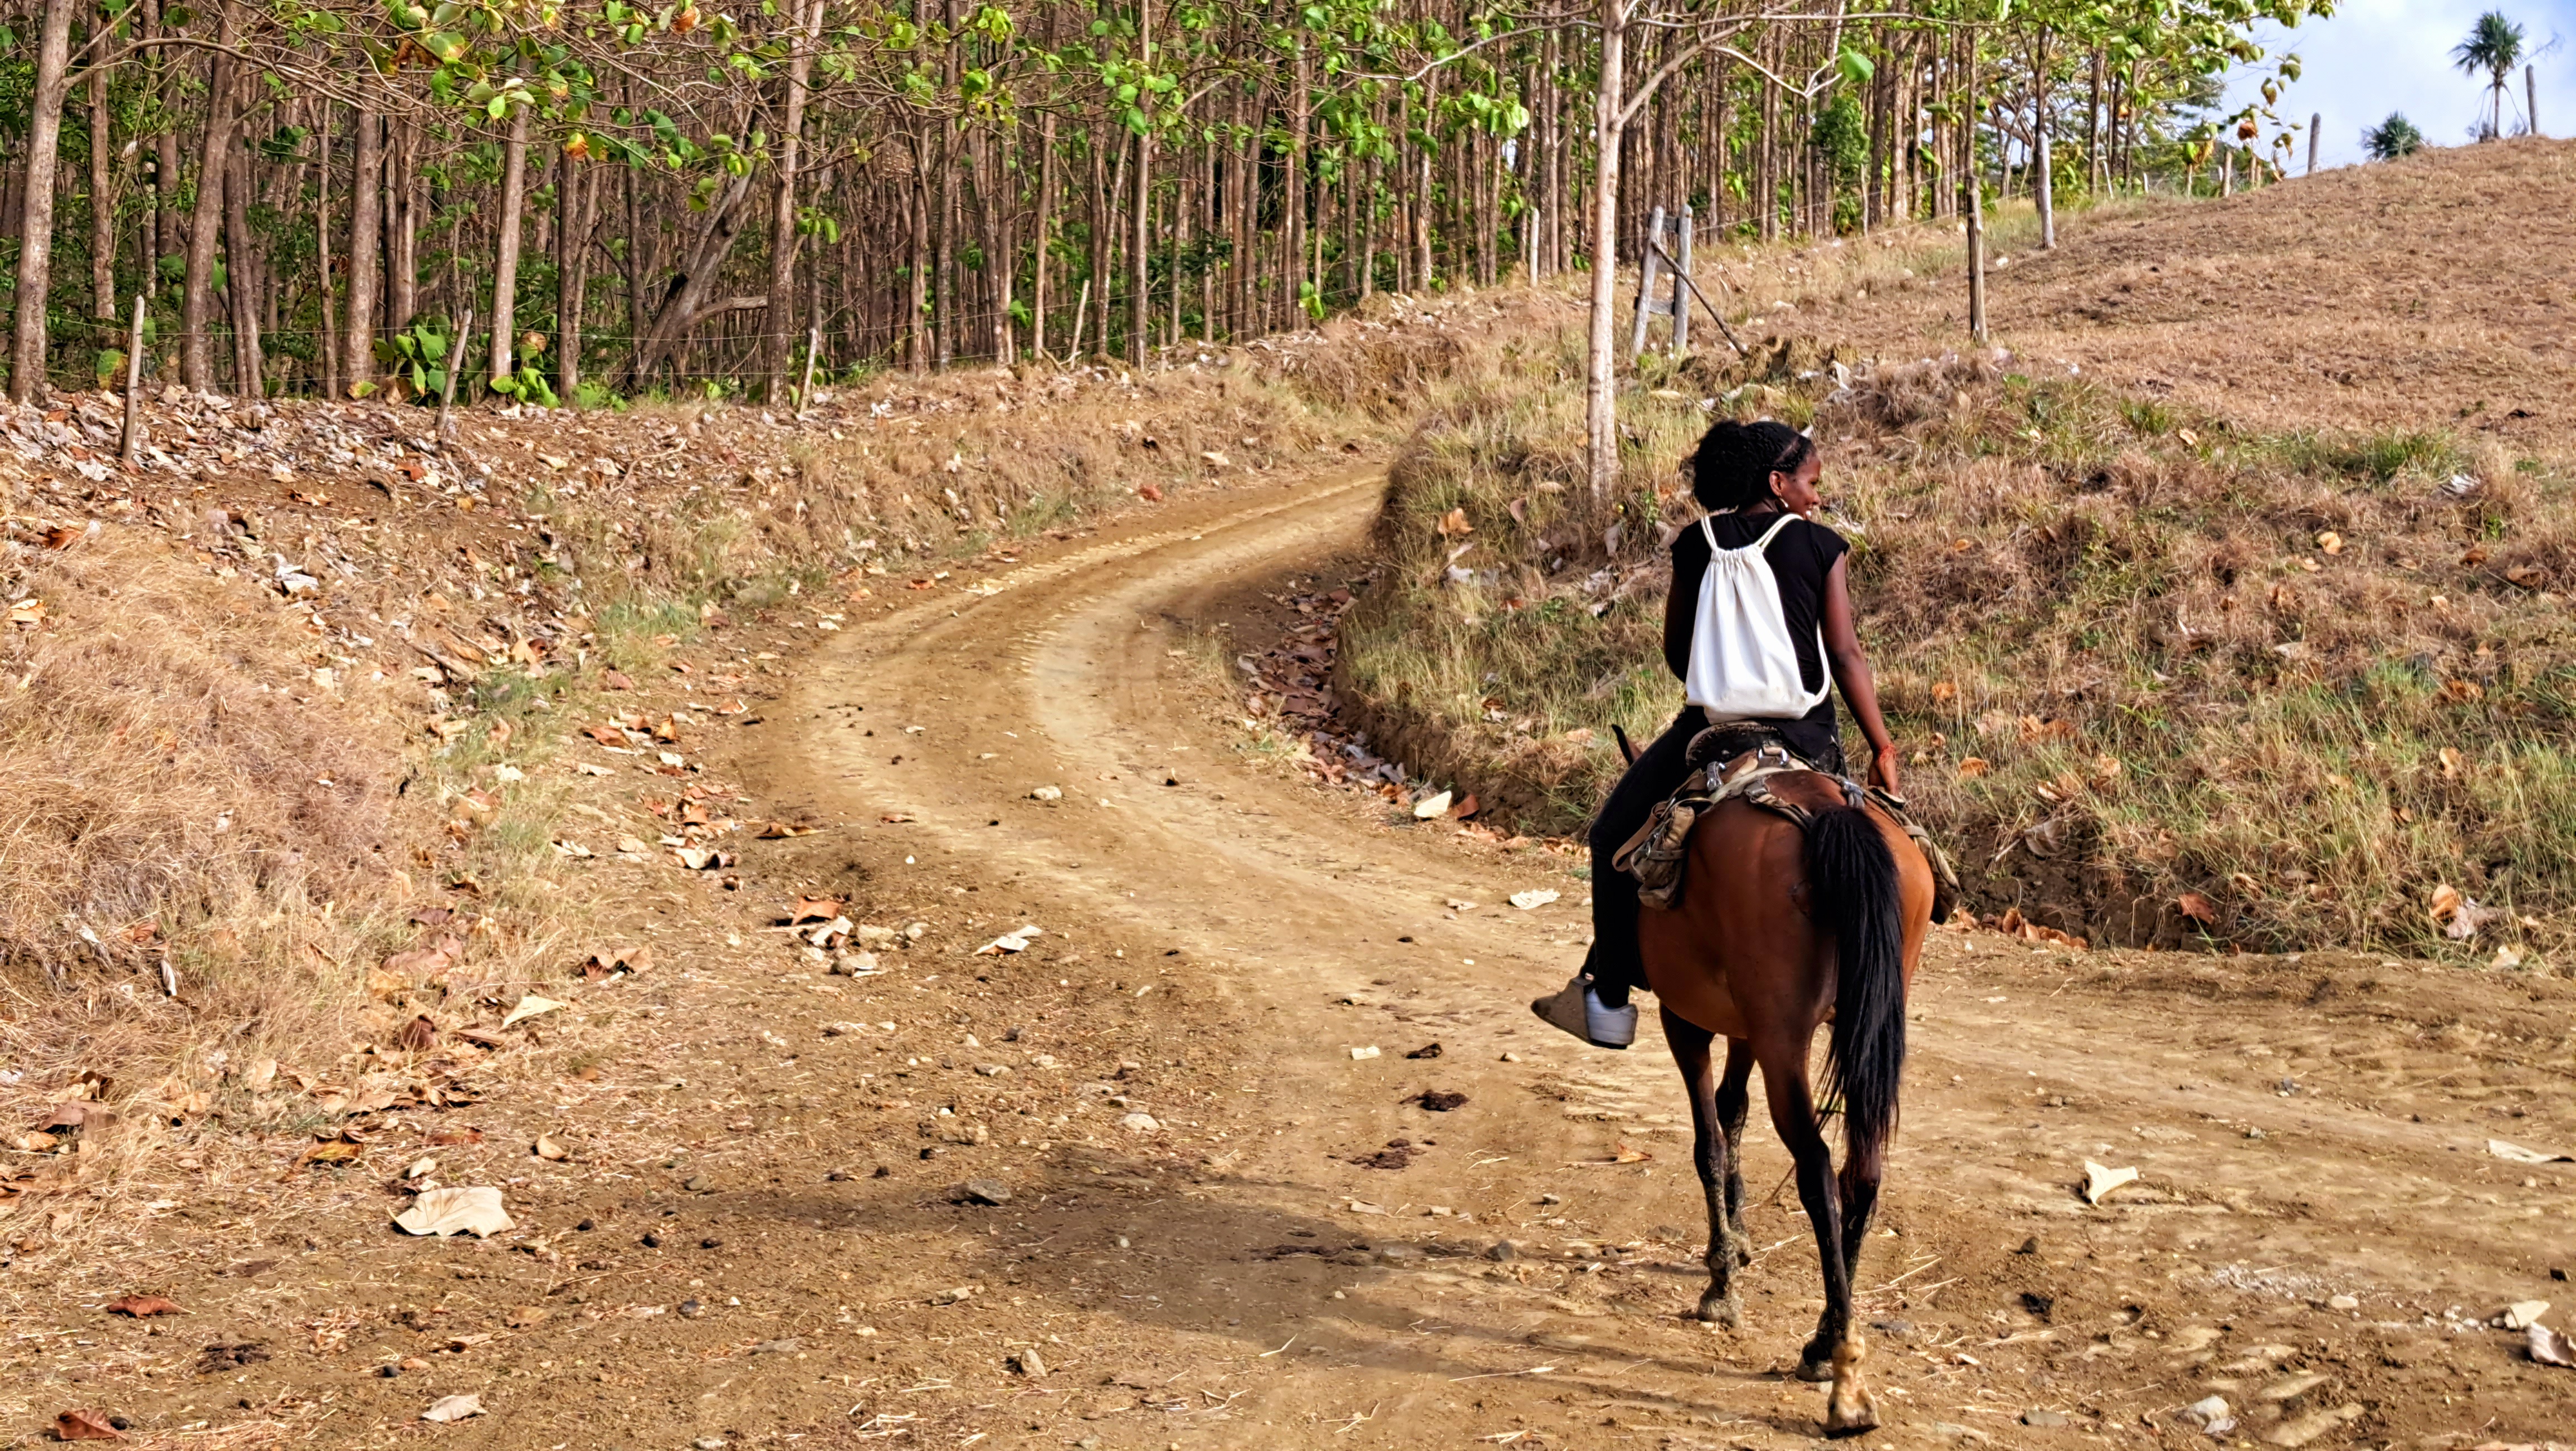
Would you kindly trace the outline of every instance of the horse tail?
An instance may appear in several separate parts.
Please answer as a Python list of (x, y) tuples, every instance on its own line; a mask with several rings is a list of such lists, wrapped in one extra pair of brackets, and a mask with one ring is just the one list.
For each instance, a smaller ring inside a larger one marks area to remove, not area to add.
[(1839, 952), (1836, 1004), (1825, 1075), (1828, 1100), (1839, 1099), (1845, 1116), (1847, 1156), (1854, 1159), (1883, 1145), (1895, 1129), (1906, 1042), (1900, 883), (1896, 862), (1874, 818), (1863, 808), (1840, 806), (1817, 811), (1805, 835), (1805, 867), (1814, 903), (1814, 921), (1835, 935)]

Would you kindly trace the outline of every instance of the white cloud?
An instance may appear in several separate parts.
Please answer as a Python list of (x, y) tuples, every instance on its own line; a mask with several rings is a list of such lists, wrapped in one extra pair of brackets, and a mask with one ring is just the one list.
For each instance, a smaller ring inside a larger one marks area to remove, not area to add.
[[(2485, 80), (2460, 73), (2450, 55), (2483, 11), (2497, 8), (2525, 29), (2527, 47), (2538, 51), (2560, 36), (2564, 41), (2535, 60), (2540, 126), (2545, 135), (2576, 136), (2576, 0), (2344, 0), (2335, 17), (2290, 29), (2266, 25), (2255, 36), (2271, 57), (2295, 51), (2303, 60), (2303, 78), (2288, 87), (2277, 109), (2281, 119), (2304, 125), (2312, 114), (2322, 116), (2319, 166), (2336, 166), (2363, 160), (2361, 132), (2394, 111), (2403, 112), (2434, 145), (2466, 144), (2486, 102)], [(2230, 77), (2230, 107), (2256, 99), (2273, 60)], [(2518, 68), (2507, 91), (2506, 122), (2509, 132), (2522, 125), (2525, 103), (2524, 80)]]

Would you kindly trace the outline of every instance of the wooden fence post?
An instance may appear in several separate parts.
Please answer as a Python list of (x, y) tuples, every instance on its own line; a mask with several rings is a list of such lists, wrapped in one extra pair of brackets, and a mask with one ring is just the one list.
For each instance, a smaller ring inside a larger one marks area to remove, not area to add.
[(140, 383), (143, 328), (145, 313), (145, 296), (137, 293), (130, 330), (122, 433), (120, 448), (122, 464), (130, 468), (138, 463), (141, 438), (138, 395)]
[(1676, 255), (1674, 259), (1676, 276), (1672, 296), (1672, 321), (1671, 350), (1676, 357), (1688, 354), (1690, 315), (1688, 304), (1695, 223), (1692, 205), (1685, 199), (1679, 214)]
[[(1656, 297), (1656, 282), (1665, 229), (1665, 212), (1659, 204), (1651, 210), (1648, 231), (1648, 244), (1640, 261), (1640, 281), (1631, 335), (1630, 355), (1633, 360), (1643, 352), (1646, 343), (1649, 320)], [(1596, 265), (1610, 264), (1611, 259), (1598, 259)]]

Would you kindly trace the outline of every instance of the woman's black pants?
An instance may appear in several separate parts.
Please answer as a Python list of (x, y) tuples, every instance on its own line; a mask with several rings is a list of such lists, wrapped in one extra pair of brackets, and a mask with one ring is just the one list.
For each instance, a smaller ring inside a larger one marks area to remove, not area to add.
[(1645, 747), (1611, 792), (1592, 825), (1589, 835), (1594, 941), (1585, 967), (1606, 1006), (1624, 1005), (1632, 989), (1646, 985), (1638, 941), (1639, 896), (1636, 879), (1612, 865), (1615, 854), (1648, 819), (1657, 804), (1671, 796), (1688, 774), (1687, 751), (1691, 740), (1708, 725), (1703, 711), (1687, 706), (1661, 736)]

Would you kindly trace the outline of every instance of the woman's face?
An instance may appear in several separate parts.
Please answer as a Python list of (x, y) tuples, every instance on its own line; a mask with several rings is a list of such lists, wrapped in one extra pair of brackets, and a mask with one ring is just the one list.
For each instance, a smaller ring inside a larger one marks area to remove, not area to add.
[(1770, 475), (1773, 491), (1785, 510), (1803, 517), (1811, 517), (1822, 501), (1817, 485), (1821, 474), (1821, 455), (1811, 452), (1794, 473), (1774, 472)]

